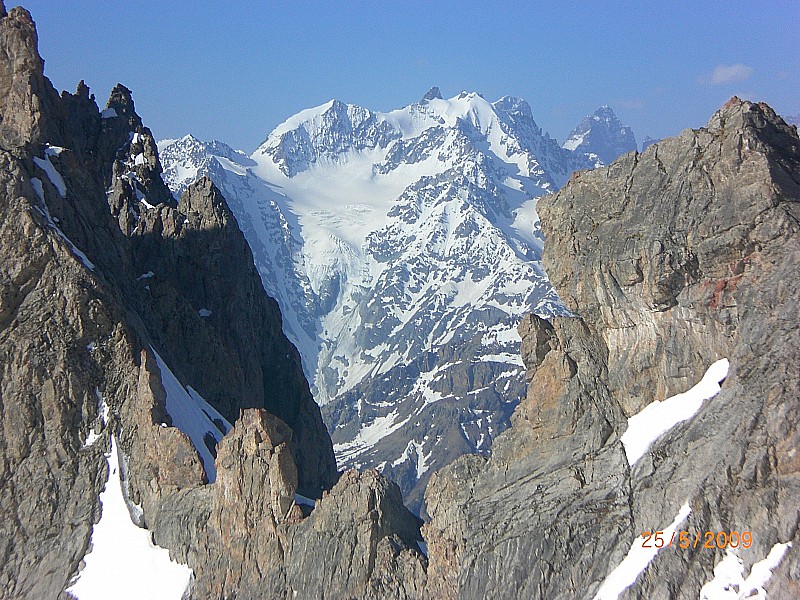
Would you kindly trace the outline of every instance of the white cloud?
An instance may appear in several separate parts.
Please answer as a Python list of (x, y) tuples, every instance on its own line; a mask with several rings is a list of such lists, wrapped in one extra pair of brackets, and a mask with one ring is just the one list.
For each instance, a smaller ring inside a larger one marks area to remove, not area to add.
[(720, 85), (746, 81), (754, 72), (752, 68), (740, 63), (729, 65), (720, 65), (716, 66), (711, 74), (703, 78), (709, 85)]

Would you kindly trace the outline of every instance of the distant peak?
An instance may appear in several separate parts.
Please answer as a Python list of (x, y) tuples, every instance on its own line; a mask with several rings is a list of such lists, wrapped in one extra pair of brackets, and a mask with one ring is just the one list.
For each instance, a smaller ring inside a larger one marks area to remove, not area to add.
[(600, 117), (604, 119), (617, 119), (616, 115), (612, 108), (608, 105), (602, 105), (594, 112), (594, 116)]
[(651, 137), (652, 136), (646, 136), (642, 142), (642, 151), (644, 151), (647, 147), (660, 141), (660, 139)]
[(586, 116), (582, 122), (572, 131), (562, 147), (568, 150), (594, 156), (600, 160), (602, 164), (609, 164), (622, 154), (638, 149), (632, 130), (622, 124), (610, 106), (602, 105), (592, 115)]
[(7, 16), (7, 11), (3, 0), (0, 0), (0, 17), (4, 17)]
[(493, 103), (494, 107), (501, 110), (510, 112), (512, 111), (522, 113), (529, 116), (532, 116), (532, 111), (529, 104), (524, 100), (520, 98), (508, 95), (505, 95)]
[(436, 99), (442, 99), (441, 92), (437, 86), (434, 86), (422, 97), (421, 102), (425, 102)]

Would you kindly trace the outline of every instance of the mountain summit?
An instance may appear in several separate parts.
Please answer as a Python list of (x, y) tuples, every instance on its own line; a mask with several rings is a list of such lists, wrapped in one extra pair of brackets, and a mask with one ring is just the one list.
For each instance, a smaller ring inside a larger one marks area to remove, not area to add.
[(595, 155), (602, 164), (609, 164), (622, 154), (637, 150), (636, 140), (630, 127), (622, 125), (613, 110), (608, 106), (601, 106), (592, 115), (588, 115), (570, 134), (562, 147), (572, 151)]
[(437, 99), (441, 99), (443, 98), (440, 91), (438, 87), (434, 86), (421, 98), (421, 103), (427, 101)]
[(284, 329), (300, 350), (305, 369), (332, 434), (340, 466), (375, 466), (401, 483), (411, 505), (419, 508), (423, 488), (431, 472), (467, 451), (489, 452), (493, 438), (509, 425), (508, 417), (525, 389), (516, 325), (524, 313), (557, 314), (562, 310), (538, 262), (543, 244), (535, 209), (537, 198), (560, 188), (575, 170), (594, 166), (596, 158), (562, 148), (538, 126), (526, 101), (508, 95), (492, 103), (475, 92), (464, 92), (445, 100), (435, 87), (419, 102), (384, 114), (334, 100), (292, 116), (276, 128), (250, 157), (237, 155), (218, 142), (207, 144), (205, 152), (187, 138), (162, 148), (166, 181), (177, 194), (195, 177), (207, 174), (223, 190), (251, 246), (266, 289), (279, 301), (284, 317)]

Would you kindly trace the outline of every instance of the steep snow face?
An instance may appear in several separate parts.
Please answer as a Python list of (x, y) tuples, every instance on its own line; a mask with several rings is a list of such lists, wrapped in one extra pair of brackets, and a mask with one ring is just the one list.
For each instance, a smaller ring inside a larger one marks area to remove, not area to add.
[(596, 158), (596, 166), (603, 164), (609, 164), (619, 156), (624, 153), (637, 150), (637, 144), (631, 128), (623, 125), (609, 106), (603, 106), (596, 110), (594, 114), (586, 117), (571, 133), (563, 145), (565, 149), (586, 154), (593, 154)]
[(562, 186), (574, 170), (593, 166), (594, 158), (562, 148), (538, 127), (526, 102), (507, 96), (491, 104), (477, 93), (462, 93), (446, 101), (433, 89), (420, 102), (383, 114), (335, 101), (299, 113), (278, 126), (248, 159), (220, 143), (202, 144), (190, 137), (165, 145), (162, 152), (167, 183), (177, 194), (192, 178), (207, 175), (221, 188), (251, 246), (265, 287), (281, 304), (286, 335), (297, 345), (316, 397), (329, 423), (341, 466), (379, 466), (409, 491), (430, 473), (466, 451), (488, 451), (492, 439), (503, 430), (525, 386), (516, 326), (520, 316), (533, 310), (546, 316), (563, 311), (540, 265), (542, 238), (535, 207), (537, 198)]
[(654, 441), (677, 424), (693, 417), (700, 409), (704, 401), (716, 395), (720, 390), (721, 383), (728, 375), (729, 363), (728, 359), (721, 359), (710, 366), (701, 381), (686, 392), (673, 396), (662, 401), (657, 400), (649, 404), (641, 411), (628, 419), (628, 428), (621, 437), (629, 464), (633, 466), (643, 456)]

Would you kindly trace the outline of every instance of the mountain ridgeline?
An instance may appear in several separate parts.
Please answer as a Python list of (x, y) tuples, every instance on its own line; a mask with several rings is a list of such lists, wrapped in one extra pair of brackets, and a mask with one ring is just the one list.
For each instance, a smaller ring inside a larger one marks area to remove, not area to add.
[[(524, 102), (507, 97), (490, 104), (474, 93), (444, 100), (435, 88), (412, 106), (382, 115), (334, 101), (288, 120), (251, 156), (188, 138), (163, 146), (166, 167), (125, 86), (116, 86), (102, 111), (85, 85), (59, 95), (44, 76), (34, 22), (22, 7), (7, 11), (0, 0), (0, 597), (6, 599), (164, 597), (163, 571), (178, 572), (174, 598), (384, 599), (519, 598), (548, 599), (794, 597), (800, 595), (799, 525), (800, 298), (800, 137), (768, 106), (733, 98), (702, 127), (601, 165), (597, 148), (578, 154), (541, 134)], [(403, 476), (430, 519), (424, 524), (407, 509), (397, 483)], [(336, 472), (334, 442), (341, 462), (382, 461), (382, 470)], [(332, 442), (304, 376), (308, 374), (334, 426)], [(109, 541), (103, 535), (116, 505), (122, 510)]]
[[(75, 94), (58, 94), (44, 76), (35, 27), (27, 10), (2, 8), (0, 20), (0, 159), (1, 203), (0, 344), (2, 358), (0, 472), (0, 596), (7, 598), (62, 598), (90, 548), (93, 523), (102, 515), (98, 496), (107, 474), (104, 454), (115, 437), (124, 458), (124, 492), (140, 524), (169, 539), (191, 534), (175, 515), (205, 516), (202, 542), (221, 556), (227, 529), (213, 529), (213, 516), (234, 514), (228, 504), (236, 495), (225, 488), (242, 456), (215, 465), (216, 444), (235, 422), (230, 445), (246, 422), (247, 449), (255, 442), (255, 461), (273, 468), (260, 493), (270, 497), (270, 480), (275, 481), (272, 503), (257, 508), (284, 520), (287, 500), (293, 506), (295, 490), (314, 499), (338, 480), (332, 446), (301, 369), (298, 353), (282, 333), (279, 306), (265, 294), (249, 248), (220, 192), (206, 178), (189, 187), (177, 203), (163, 182), (155, 142), (135, 111), (129, 90), (117, 85), (102, 112), (82, 81)], [(364, 495), (379, 501), (381, 493), (363, 482)], [(196, 582), (198, 598), (207, 584), (198, 571)], [(409, 514), (405, 533), (418, 525)], [(386, 488), (392, 499), (400, 497), (396, 489)]]
[(585, 143), (578, 149), (563, 148), (537, 125), (526, 101), (506, 96), (492, 104), (476, 93), (462, 93), (445, 101), (435, 87), (418, 102), (384, 114), (335, 100), (299, 113), (278, 126), (249, 157), (220, 142), (203, 143), (190, 136), (160, 143), (166, 181), (176, 195), (198, 177), (208, 177), (223, 191), (251, 247), (266, 290), (281, 304), (286, 335), (296, 344), (333, 439), (339, 467), (375, 467), (399, 483), (410, 508), (424, 511), (423, 494), (430, 474), (466, 452), (489, 453), (494, 438), (506, 428), (525, 386), (516, 325), (531, 310), (545, 316), (564, 313), (540, 265), (542, 237), (535, 208), (537, 198), (560, 188), (575, 170), (593, 167), (637, 147), (632, 135), (607, 106), (579, 127)]

